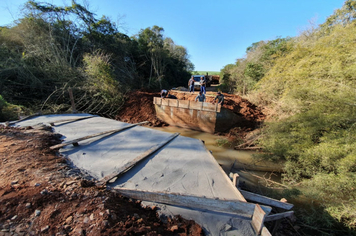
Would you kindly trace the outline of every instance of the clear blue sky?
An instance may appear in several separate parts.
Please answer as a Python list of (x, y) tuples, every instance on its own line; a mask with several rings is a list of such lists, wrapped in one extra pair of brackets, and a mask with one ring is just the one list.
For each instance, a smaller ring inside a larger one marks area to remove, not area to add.
[[(164, 28), (164, 35), (173, 39), (175, 44), (185, 46), (197, 71), (218, 71), (226, 65), (231, 63), (235, 63), (236, 59), (244, 57), (246, 48), (255, 42), (262, 40), (272, 40), (278, 37), (296, 36), (310, 25), (309, 21), (313, 21), (316, 25), (320, 24), (337, 9), (342, 7), (345, 0), (218, 0), (108, 0), (87, 0), (90, 11), (96, 13), (98, 18), (104, 15), (109, 17), (113, 21), (122, 26), (121, 31), (130, 36), (137, 34), (139, 30), (156, 25)], [(0, 26), (9, 25), (14, 19), (18, 19), (20, 15), (20, 8), (27, 0), (0, 0)], [(68, 5), (72, 1), (64, 0), (44, 0), (40, 2), (48, 2), (60, 6)], [(84, 3), (79, 0), (78, 3)]]

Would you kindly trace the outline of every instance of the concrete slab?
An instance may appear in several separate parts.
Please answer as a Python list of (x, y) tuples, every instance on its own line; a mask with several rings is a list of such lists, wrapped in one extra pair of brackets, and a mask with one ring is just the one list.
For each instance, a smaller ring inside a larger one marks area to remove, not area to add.
[[(152, 155), (139, 163), (110, 185), (111, 189), (120, 188), (134, 189), (191, 195), (211, 198), (245, 200), (242, 196), (200, 140), (179, 136)], [(171, 134), (140, 126), (136, 126), (121, 132), (103, 137), (98, 137), (81, 141), (77, 147), (69, 145), (59, 151), (68, 158), (74, 166), (90, 174), (98, 180), (108, 175), (150, 148), (168, 138)], [(165, 214), (180, 215), (185, 218), (194, 220), (203, 226), (208, 235), (225, 235), (233, 229), (238, 231), (236, 235), (253, 235), (250, 224), (250, 219), (237, 219), (236, 227), (231, 223), (236, 219), (236, 215), (222, 215), (216, 212), (208, 213), (181, 207), (164, 205), (161, 212)], [(64, 141), (68, 141), (89, 135), (128, 126), (129, 124), (101, 117), (96, 117), (88, 119), (56, 125), (52, 128), (63, 136)], [(28, 126), (40, 123), (47, 124), (59, 120), (89, 116), (89, 114), (66, 114), (64, 115), (49, 115), (37, 117), (16, 123), (15, 126)], [(227, 228), (226, 225), (233, 225)]]

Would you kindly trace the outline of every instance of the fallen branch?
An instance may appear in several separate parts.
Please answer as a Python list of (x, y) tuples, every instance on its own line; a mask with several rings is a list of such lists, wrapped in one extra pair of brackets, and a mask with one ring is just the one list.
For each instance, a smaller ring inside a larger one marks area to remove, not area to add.
[(259, 176), (246, 171), (241, 171), (241, 172), (249, 174), (259, 179), (263, 179), (262, 180), (270, 182), (277, 185), (282, 186), (285, 188), (289, 188), (289, 187), (280, 183), (273, 181), (269, 179), (264, 178)]

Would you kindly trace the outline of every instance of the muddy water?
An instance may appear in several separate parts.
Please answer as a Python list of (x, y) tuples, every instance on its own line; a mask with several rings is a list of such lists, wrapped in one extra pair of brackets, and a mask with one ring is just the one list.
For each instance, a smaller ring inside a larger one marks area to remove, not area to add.
[(228, 140), (223, 136), (219, 136), (203, 132), (180, 128), (178, 127), (169, 126), (167, 127), (155, 127), (154, 129), (166, 132), (173, 133), (178, 132), (182, 136), (203, 140), (208, 150), (210, 150), (217, 161), (228, 175), (233, 169), (241, 169), (255, 172), (262, 172), (257, 175), (266, 175), (266, 172), (279, 171), (281, 170), (281, 166), (274, 163), (265, 162), (261, 163), (257, 163), (251, 156), (257, 152), (253, 151), (247, 151), (235, 150), (231, 147), (223, 146), (219, 146), (219, 142), (224, 144), (224, 140)]

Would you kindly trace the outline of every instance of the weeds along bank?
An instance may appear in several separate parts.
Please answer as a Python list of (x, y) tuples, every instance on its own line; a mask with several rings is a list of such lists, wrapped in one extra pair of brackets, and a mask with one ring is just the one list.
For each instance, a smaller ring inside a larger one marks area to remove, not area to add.
[(310, 199), (310, 203), (298, 212), (301, 226), (317, 234), (336, 234), (334, 232), (354, 234), (356, 229), (356, 151), (356, 119), (356, 104), (355, 100), (356, 82), (356, 50), (354, 46), (356, 31), (355, 19), (356, 11), (356, 1), (349, 0), (322, 24), (315, 28), (302, 33), (297, 37), (254, 43), (247, 51), (247, 55), (245, 59), (238, 60), (236, 64), (225, 67), (225, 84), (229, 84), (239, 93), (243, 93), (254, 103), (264, 107), (268, 117), (263, 130), (263, 134), (258, 141), (265, 153), (258, 158), (285, 163), (284, 181), (292, 186), (289, 194), (296, 200), (301, 197)]

